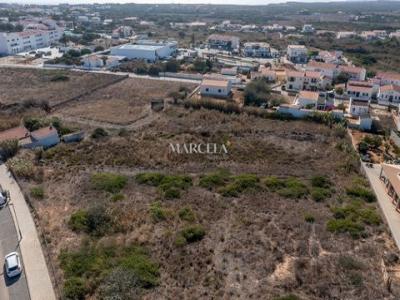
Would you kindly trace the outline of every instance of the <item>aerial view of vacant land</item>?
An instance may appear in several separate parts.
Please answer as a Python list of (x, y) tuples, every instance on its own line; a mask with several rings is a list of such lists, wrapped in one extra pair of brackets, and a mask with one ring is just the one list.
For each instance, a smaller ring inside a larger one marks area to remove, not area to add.
[(106, 85), (120, 79), (118, 76), (106, 74), (90, 74), (82, 72), (72, 72), (56, 70), (41, 70), (18, 68), (0, 68), (0, 105), (17, 104), (22, 104), (25, 102), (33, 102), (38, 103), (46, 101), (50, 106), (78, 96), (102, 86)]
[(182, 90), (192, 91), (196, 86), (192, 84), (135, 78), (128, 78), (124, 80), (106, 87), (79, 99), (79, 102), (74, 102), (60, 110), (62, 115), (78, 117), (100, 121), (121, 124), (131, 123), (141, 117), (144, 112), (150, 107), (150, 100), (163, 99), (167, 97), (172, 93), (177, 93)]
[[(18, 159), (30, 166), (31, 172), (21, 176), (24, 189), (30, 194), (49, 245), (52, 261), (57, 267), (57, 278), (67, 296), (84, 295), (92, 299), (104, 299), (116, 293), (126, 299), (141, 297), (145, 299), (274, 299), (293, 294), (302, 299), (382, 299), (395, 294), (396, 277), (392, 275), (391, 292), (385, 282), (385, 273), (397, 269), (398, 263), (390, 257), (396, 248), (381, 217), (367, 182), (359, 173), (358, 160), (341, 129), (304, 121), (280, 121), (244, 115), (231, 115), (209, 110), (188, 110), (178, 106), (171, 106), (153, 123), (137, 132), (126, 132), (101, 138), (89, 138), (78, 144), (60, 145), (40, 153), (40, 163), (29, 153), (20, 152)], [(178, 154), (172, 152), (169, 143), (226, 143), (228, 154)], [(133, 273), (125, 273), (126, 268), (131, 268)]]

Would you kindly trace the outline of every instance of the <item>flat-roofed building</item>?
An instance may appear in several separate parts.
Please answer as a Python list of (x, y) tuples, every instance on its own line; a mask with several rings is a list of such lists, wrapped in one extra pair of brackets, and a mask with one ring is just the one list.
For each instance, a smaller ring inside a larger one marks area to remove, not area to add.
[(231, 82), (228, 80), (224, 80), (209, 78), (205, 78), (202, 82), (200, 86), (200, 93), (202, 96), (206, 96), (223, 98), (227, 98), (231, 93)]
[(141, 41), (136, 44), (126, 44), (119, 46), (111, 48), (111, 55), (118, 56), (123, 56), (129, 59), (141, 59), (152, 62), (156, 61), (160, 59), (165, 59), (170, 57), (175, 53), (177, 44), (174, 42), (168, 42), (162, 43)]

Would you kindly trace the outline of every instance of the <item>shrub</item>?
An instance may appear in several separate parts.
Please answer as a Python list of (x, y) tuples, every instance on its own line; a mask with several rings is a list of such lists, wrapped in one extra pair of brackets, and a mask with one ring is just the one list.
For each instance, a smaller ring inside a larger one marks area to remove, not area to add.
[(160, 202), (158, 201), (153, 203), (152, 203), (149, 210), (153, 221), (158, 222), (165, 220), (166, 220), (167, 216), (167, 211), (163, 208), (162, 207)]
[(68, 299), (77, 300), (81, 300), (85, 299), (85, 294), (86, 296), (87, 290), (85, 285), (85, 281), (81, 278), (76, 277), (67, 278), (64, 284), (64, 296)]
[(99, 138), (108, 136), (108, 132), (105, 129), (101, 128), (96, 128), (93, 132), (91, 136), (92, 138), (97, 139)]
[(361, 262), (352, 257), (348, 255), (340, 255), (338, 258), (338, 259), (337, 263), (340, 268), (347, 270), (359, 270), (363, 268), (364, 266)]
[(285, 187), (280, 189), (277, 191), (279, 195), (284, 197), (291, 198), (300, 198), (308, 194), (308, 190), (307, 186), (298, 179), (293, 177), (289, 177), (289, 178), (285, 180)]
[(178, 234), (182, 237), (183, 237), (186, 243), (191, 243), (196, 242), (202, 240), (206, 233), (203, 227), (199, 225), (194, 225), (185, 228)]
[(180, 209), (178, 213), (179, 216), (181, 220), (184, 220), (189, 222), (193, 222), (195, 219), (195, 215), (191, 208), (189, 207), (185, 207), (181, 209)]
[(102, 281), (101, 285), (99, 287), (99, 293), (100, 299), (104, 300), (119, 299), (140, 299), (142, 294), (141, 289), (141, 285), (137, 276), (134, 271), (118, 267), (110, 272)]
[(56, 74), (58, 75), (54, 75), (50, 80), (50, 81), (55, 82), (60, 82), (67, 81), (69, 80), (69, 76), (62, 74)]
[(201, 176), (199, 183), (199, 186), (210, 190), (213, 188), (221, 186), (227, 183), (228, 180), (230, 175), (228, 171), (224, 170), (218, 170), (218, 171)]
[(314, 201), (319, 202), (320, 202), (331, 196), (331, 192), (329, 189), (318, 187), (313, 187), (311, 190), (311, 196)]
[(118, 192), (125, 187), (126, 184), (128, 179), (127, 176), (110, 173), (96, 173), (91, 175), (91, 183), (95, 189), (106, 191), (112, 193), (116, 193)]
[(42, 187), (38, 186), (34, 187), (33, 186), (30, 190), (30, 192), (31, 196), (37, 199), (43, 199), (44, 197), (44, 191)]
[(244, 93), (244, 97), (245, 105), (254, 105), (258, 106), (268, 101), (271, 93), (271, 90), (268, 84), (262, 79), (258, 79), (251, 81), (245, 88)]
[(159, 191), (163, 194), (164, 197), (169, 198), (180, 198), (180, 191), (186, 189), (192, 185), (192, 180), (189, 176), (181, 175), (166, 175), (158, 173), (142, 173), (136, 175), (135, 178), (138, 183), (145, 184), (158, 187)]
[(113, 195), (112, 194), (111, 201), (113, 202), (117, 202), (123, 200), (125, 198), (124, 194), (120, 193), (118, 193)]
[(346, 193), (350, 196), (352, 196), (363, 200), (367, 202), (373, 202), (376, 200), (375, 195), (371, 190), (360, 185), (351, 185), (353, 186), (346, 187)]
[(331, 232), (338, 233), (349, 233), (355, 238), (359, 237), (363, 232), (364, 228), (361, 224), (350, 219), (332, 219), (334, 220), (329, 220), (327, 223), (327, 230)]
[(315, 221), (315, 217), (309, 213), (306, 213), (304, 216), (305, 221), (309, 223), (314, 223)]
[(72, 230), (77, 232), (84, 231), (86, 230), (87, 226), (87, 212), (84, 210), (78, 210), (70, 216), (70, 218), (68, 224), (71, 229)]
[(233, 181), (220, 189), (219, 192), (224, 196), (229, 196), (236, 197), (240, 194), (246, 191), (259, 188), (259, 179), (256, 175), (252, 174), (243, 174), (231, 177)]
[(12, 139), (14, 140), (8, 140), (0, 142), (0, 158), (3, 160), (7, 160), (10, 158), (11, 158), (17, 154), (19, 146), (18, 144), (18, 140)]
[(313, 187), (328, 188), (330, 187), (331, 183), (329, 179), (325, 176), (317, 175), (318, 176), (313, 176), (311, 179), (311, 184)]
[(35, 169), (33, 163), (30, 161), (22, 158), (18, 158), (16, 157), (7, 161), (7, 165), (13, 172), (16, 176), (21, 177), (28, 179), (34, 177)]

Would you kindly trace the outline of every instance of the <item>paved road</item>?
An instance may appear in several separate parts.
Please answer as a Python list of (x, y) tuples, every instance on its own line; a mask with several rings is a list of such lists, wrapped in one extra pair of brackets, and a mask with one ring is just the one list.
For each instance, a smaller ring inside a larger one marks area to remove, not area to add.
[(387, 194), (383, 182), (379, 178), (381, 167), (379, 164), (374, 164), (372, 168), (366, 167), (364, 162), (362, 164), (367, 176), (374, 191), (377, 197), (378, 202), (388, 224), (393, 237), (400, 251), (400, 213), (396, 211), (395, 206), (392, 202), (391, 198)]
[[(8, 206), (0, 210), (0, 260), (2, 268), (1, 276), (0, 281), (0, 300), (28, 300), (30, 299), (28, 287), (26, 278), (25, 271), (19, 276), (12, 279), (8, 278), (4, 271), (4, 258), (8, 253), (16, 251), (20, 253), (18, 242), (19, 236), (17, 232), (11, 212), (10, 207)], [(21, 262), (23, 259), (21, 256)]]
[(17, 183), (7, 170), (6, 166), (3, 163), (0, 167), (0, 182), (3, 188), (9, 191), (11, 200), (15, 209), (15, 215), (11, 214), (15, 223), (18, 223), (22, 238), (20, 244), (20, 252), (24, 260), (24, 267), (31, 300), (55, 300), (56, 298), (40, 242), (36, 227), (25, 199)]

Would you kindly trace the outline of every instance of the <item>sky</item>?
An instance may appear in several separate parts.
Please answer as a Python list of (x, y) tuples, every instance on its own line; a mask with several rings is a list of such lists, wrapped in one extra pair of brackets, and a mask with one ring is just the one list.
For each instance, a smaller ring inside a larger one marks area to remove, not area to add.
[[(10, 3), (29, 4), (54, 4), (64, 3), (77, 4), (106, 3), (141, 3), (162, 4), (171, 3), (176, 4), (180, 3), (185, 4), (220, 4), (253, 5), (264, 5), (272, 3), (279, 3), (286, 2), (289, 0), (0, 0), (0, 2)], [(297, 2), (331, 2), (331, 0), (297, 0)]]

